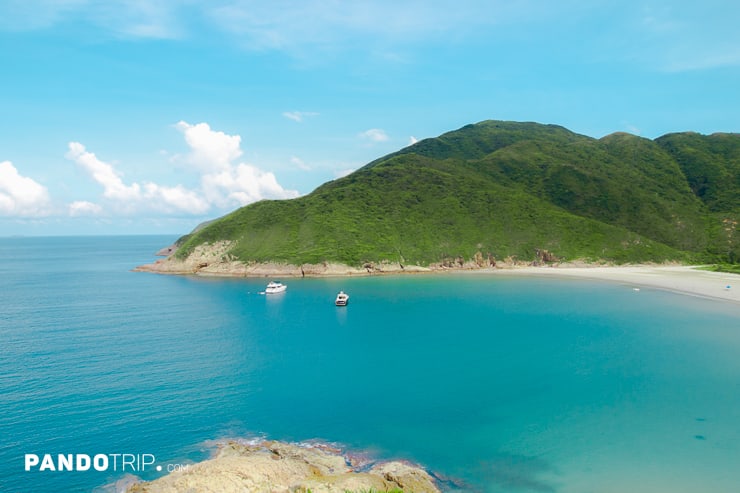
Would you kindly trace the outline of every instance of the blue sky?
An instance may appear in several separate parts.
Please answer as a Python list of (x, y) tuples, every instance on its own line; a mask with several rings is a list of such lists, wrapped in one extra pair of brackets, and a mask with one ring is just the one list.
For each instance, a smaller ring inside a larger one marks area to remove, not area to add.
[(651, 138), (671, 132), (691, 130), (703, 133), (740, 131), (740, 7), (737, 2), (521, 0), (382, 1), (112, 0), (5, 0), (0, 3), (0, 236), (17, 235), (186, 233), (200, 222), (262, 198), (294, 198), (409, 143), (486, 119), (550, 122), (596, 138), (623, 130)]

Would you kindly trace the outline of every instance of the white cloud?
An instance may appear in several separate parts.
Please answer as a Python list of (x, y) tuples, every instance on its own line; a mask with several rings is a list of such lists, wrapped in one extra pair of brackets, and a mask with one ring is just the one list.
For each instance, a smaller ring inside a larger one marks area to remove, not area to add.
[(29, 30), (47, 28), (61, 21), (69, 15), (73, 15), (86, 4), (88, 0), (37, 0), (33, 1), (17, 1), (5, 2), (2, 6), (2, 15), (0, 15), (0, 26), (6, 29), (15, 30)]
[(647, 6), (633, 13), (639, 17), (619, 31), (620, 41), (626, 45), (621, 51), (630, 59), (638, 60), (651, 68), (670, 73), (708, 70), (726, 67), (740, 67), (740, 32), (737, 28), (738, 8), (722, 2), (721, 6), (710, 7), (705, 3), (696, 3), (683, 5), (679, 8), (669, 2), (665, 5)]
[(88, 16), (95, 22), (121, 36), (136, 38), (173, 39), (182, 37), (184, 29), (182, 26), (181, 7), (176, 0), (159, 0), (155, 2), (146, 0), (119, 0), (113, 1), (96, 2), (86, 9)]
[(299, 123), (303, 122), (306, 117), (311, 117), (320, 115), (316, 112), (292, 111), (290, 112), (283, 112), (282, 115), (286, 118), (294, 121)]
[(84, 216), (95, 216), (99, 215), (104, 211), (100, 205), (87, 201), (75, 201), (69, 204), (68, 209), (69, 215), (73, 217)]
[[(149, 182), (141, 184), (135, 182), (129, 185), (124, 183), (120, 173), (115, 170), (112, 165), (101, 160), (93, 153), (87, 151), (82, 143), (70, 142), (66, 157), (80, 165), (99, 184), (103, 187), (103, 195), (117, 212), (129, 214), (148, 210), (166, 213), (204, 214), (211, 206), (194, 191), (188, 190), (179, 185), (172, 187), (163, 186)], [(74, 209), (70, 205), (70, 213), (91, 212), (94, 208), (79, 201)]]
[(280, 50), (294, 54), (315, 53), (319, 49), (323, 54), (336, 52), (359, 46), (385, 47), (429, 39), (438, 39), (442, 36), (464, 36), (483, 26), (488, 26), (506, 18), (519, 15), (522, 8), (511, 8), (512, 2), (473, 0), (457, 4), (451, 9), (449, 4), (425, 0), (411, 0), (404, 2), (379, 1), (371, 2), (327, 2), (323, 0), (307, 0), (300, 2), (262, 2), (255, 0), (233, 0), (228, 3), (206, 8), (205, 14), (217, 27), (230, 33), (242, 41), (245, 46), (254, 50)]
[(98, 215), (109, 210), (117, 214), (132, 215), (147, 212), (162, 214), (182, 214), (203, 215), (213, 208), (226, 209), (241, 206), (267, 198), (283, 199), (298, 197), (298, 191), (284, 189), (278, 182), (274, 174), (247, 163), (236, 161), (242, 156), (241, 137), (214, 130), (206, 123), (190, 124), (181, 120), (175, 126), (184, 136), (189, 152), (173, 159), (187, 164), (200, 175), (200, 186), (192, 189), (179, 184), (175, 186), (167, 186), (151, 182), (125, 182), (122, 174), (111, 164), (100, 159), (78, 142), (70, 142), (66, 157), (75, 162), (88, 173), (95, 182), (102, 186), (105, 203), (97, 204), (86, 201), (74, 201), (67, 207), (71, 216)]
[(222, 132), (212, 130), (206, 122), (195, 125), (182, 121), (175, 126), (184, 133), (186, 142), (191, 149), (190, 153), (183, 158), (187, 161), (196, 164), (201, 171), (201, 186), (204, 197), (210, 203), (220, 207), (242, 206), (252, 202), (266, 198), (293, 198), (299, 195), (297, 191), (283, 189), (273, 173), (264, 171), (251, 164), (234, 162), (243, 154), (240, 147), (241, 139), (239, 135), (229, 135)]
[(242, 138), (238, 135), (232, 136), (219, 131), (213, 131), (207, 123), (202, 123), (191, 125), (181, 120), (174, 126), (185, 135), (185, 140), (191, 151), (187, 158), (188, 162), (204, 172), (221, 171), (229, 169), (233, 161), (237, 159), (243, 154), (240, 146)]
[(296, 156), (292, 156), (289, 161), (298, 168), (304, 171), (310, 171), (312, 168), (303, 161), (303, 160)]
[(317, 0), (267, 2), (255, 0), (225, 0), (213, 2), (198, 2), (190, 0), (7, 0), (0, 3), (0, 29), (13, 31), (43, 29), (62, 24), (97, 28), (96, 35), (130, 38), (179, 39), (201, 37), (205, 26), (231, 37), (230, 42), (251, 50), (280, 50), (310, 63), (330, 63), (337, 53), (360, 50), (384, 60), (406, 62), (403, 53), (410, 46), (442, 39), (452, 44), (468, 38), (476, 41), (489, 34), (492, 28), (516, 26), (520, 30), (580, 22), (584, 24), (603, 21), (604, 13), (612, 13), (617, 28), (606, 30), (603, 41), (594, 43), (594, 50), (616, 56), (620, 52), (627, 60), (640, 60), (659, 70), (676, 72), (739, 65), (740, 32), (737, 28), (737, 7), (725, 0), (681, 4), (680, 8), (670, 2), (628, 2), (628, 7), (612, 8), (605, 2), (584, 2), (580, 0), (557, 2), (536, 1), (472, 0), (456, 3), (432, 0), (345, 2)]
[(88, 172), (94, 180), (104, 187), (104, 196), (110, 199), (124, 201), (135, 201), (141, 199), (141, 188), (139, 184), (125, 185), (120, 175), (111, 165), (100, 160), (93, 153), (86, 151), (85, 146), (77, 142), (71, 142), (68, 144), (69, 150), (66, 154), (67, 158), (76, 162)]
[(680, 8), (670, 2), (629, 2), (629, 8), (615, 8), (602, 2), (586, 2), (571, 0), (560, 2), (531, 1), (511, 2), (500, 0), (469, 0), (450, 7), (451, 3), (425, 0), (357, 2), (327, 2), (323, 0), (306, 0), (302, 2), (260, 2), (256, 0), (231, 0), (226, 3), (206, 4), (200, 13), (217, 29), (230, 34), (236, 42), (252, 50), (279, 50), (302, 59), (307, 63), (320, 63), (333, 60), (335, 54), (360, 51), (391, 63), (407, 63), (409, 47), (442, 39), (454, 44), (471, 39), (477, 42), (494, 28), (538, 29), (545, 25), (565, 26), (576, 21), (585, 24), (602, 21), (605, 15), (612, 15), (614, 28), (607, 26), (593, 44), (594, 57), (623, 57), (627, 60), (648, 63), (652, 69), (675, 72), (740, 65), (740, 32), (737, 28), (737, 8), (724, 0), (713, 2), (711, 8), (705, 3), (682, 4)]
[[(467, 33), (476, 27), (489, 25), (524, 9), (510, 6), (511, 2), (487, 0), (469, 0), (449, 8), (448, 4), (426, 0), (358, 2), (327, 2), (323, 0), (306, 0), (299, 2), (263, 2), (256, 0), (234, 0), (203, 2), (184, 0), (11, 0), (0, 3), (0, 28), (15, 30), (43, 29), (66, 22), (81, 21), (90, 26), (96, 26), (117, 36), (136, 38), (182, 38), (189, 34), (187, 27), (203, 22), (193, 23), (193, 19), (202, 20), (219, 30), (229, 33), (251, 49), (296, 50), (318, 48), (328, 50), (347, 47), (349, 39), (370, 39), (386, 45), (398, 41), (433, 38), (438, 39), (441, 33)], [(536, 9), (524, 2), (528, 11), (544, 10), (546, 6), (540, 6)]]
[(155, 2), (144, 0), (112, 0), (108, 1), (88, 0), (18, 0), (9, 2), (0, 8), (0, 28), (11, 30), (28, 30), (48, 28), (59, 23), (80, 20), (88, 24), (95, 25), (117, 37), (167, 39), (179, 38), (184, 34), (183, 23), (184, 4), (177, 0), (159, 0)]
[(414, 136), (410, 136), (409, 141), (409, 146), (417, 143), (418, 141), (418, 139)]
[(23, 217), (38, 217), (50, 215), (50, 199), (47, 188), (30, 178), (22, 176), (10, 161), (2, 161), (0, 165), (0, 215)]
[(196, 191), (190, 190), (180, 185), (173, 187), (162, 186), (149, 182), (144, 185), (145, 192), (144, 196), (146, 201), (152, 201), (156, 205), (157, 209), (168, 214), (181, 212), (195, 215), (204, 214), (210, 209), (210, 204), (201, 197)]
[(208, 201), (222, 208), (234, 206), (241, 206), (267, 198), (294, 198), (299, 195), (297, 191), (284, 190), (277, 181), (273, 173), (263, 171), (249, 164), (242, 163), (227, 170), (202, 176), (202, 188), (205, 196)]
[(372, 128), (360, 133), (359, 135), (361, 138), (375, 142), (383, 142), (389, 140), (388, 136), (384, 130), (375, 128)]

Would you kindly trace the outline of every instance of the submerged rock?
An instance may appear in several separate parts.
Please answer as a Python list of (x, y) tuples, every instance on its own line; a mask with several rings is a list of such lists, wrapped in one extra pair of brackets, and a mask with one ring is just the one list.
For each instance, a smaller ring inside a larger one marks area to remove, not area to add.
[(298, 445), (272, 441), (245, 444), (234, 441), (224, 443), (214, 458), (192, 465), (183, 471), (175, 472), (153, 481), (134, 484), (128, 488), (127, 493), (174, 493), (186, 491), (197, 492), (241, 493), (250, 492), (301, 492), (326, 493), (402, 491), (418, 493), (440, 493), (433, 478), (421, 467), (398, 461), (378, 463), (365, 472), (358, 472), (353, 468), (349, 459), (338, 450), (328, 446), (312, 445)]

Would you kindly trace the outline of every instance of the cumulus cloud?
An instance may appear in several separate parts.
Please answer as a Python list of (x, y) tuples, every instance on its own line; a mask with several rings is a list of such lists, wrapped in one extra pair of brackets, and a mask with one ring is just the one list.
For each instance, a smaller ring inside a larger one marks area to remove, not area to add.
[(68, 209), (69, 215), (73, 217), (84, 216), (95, 216), (99, 215), (103, 212), (103, 208), (98, 204), (93, 203), (88, 201), (75, 201), (69, 204)]
[(164, 186), (149, 182), (144, 185), (144, 194), (145, 200), (150, 201), (157, 205), (158, 210), (168, 213), (173, 213), (182, 212), (196, 215), (206, 213), (210, 208), (210, 204), (201, 197), (196, 191), (190, 190), (180, 185), (172, 187)]
[[(101, 160), (93, 153), (86, 150), (85, 146), (78, 142), (70, 142), (66, 157), (79, 165), (99, 184), (103, 187), (103, 195), (118, 212), (133, 213), (145, 210), (154, 210), (166, 213), (176, 213), (203, 214), (210, 208), (209, 204), (195, 192), (178, 185), (174, 187), (163, 186), (150, 182), (125, 184), (121, 175), (112, 165)], [(70, 206), (70, 214), (89, 213), (96, 209), (88, 202), (76, 202), (74, 207)]]
[(184, 136), (187, 144), (191, 150), (186, 160), (202, 171), (207, 172), (228, 170), (234, 161), (242, 155), (241, 144), (241, 137), (237, 135), (232, 136), (219, 131), (213, 131), (207, 123), (199, 123), (193, 126), (181, 120), (175, 126)]
[(280, 185), (272, 172), (264, 171), (253, 165), (241, 162), (235, 162), (243, 153), (240, 147), (241, 139), (239, 135), (229, 135), (219, 131), (213, 131), (207, 123), (201, 123), (194, 125), (181, 121), (175, 127), (185, 135), (186, 142), (190, 148), (190, 153), (184, 157), (185, 161), (196, 165), (201, 172), (201, 186), (204, 197), (210, 203), (222, 208), (243, 205), (267, 198), (281, 199), (298, 197), (299, 193), (293, 190), (286, 190)]
[(67, 158), (76, 162), (86, 171), (91, 175), (94, 180), (104, 187), (104, 196), (109, 199), (125, 201), (135, 201), (141, 198), (141, 188), (139, 184), (125, 185), (119, 173), (109, 164), (99, 160), (94, 153), (88, 152), (83, 144), (76, 142), (71, 142), (67, 145), (69, 149), (66, 155)]
[[(100, 158), (79, 142), (69, 142), (65, 157), (74, 162), (96, 183), (102, 188), (101, 201), (75, 200), (62, 207), (53, 208), (47, 188), (30, 178), (21, 175), (9, 160), (0, 162), (0, 216), (23, 217), (39, 217), (60, 214), (72, 217), (124, 215), (132, 216), (153, 213), (160, 215), (204, 215), (214, 208), (225, 209), (246, 205), (259, 200), (295, 198), (300, 193), (282, 187), (273, 173), (239, 160), (242, 155), (241, 137), (214, 130), (206, 123), (190, 124), (181, 120), (175, 126), (183, 135), (189, 150), (186, 154), (176, 157), (177, 161), (186, 163), (200, 177), (199, 185), (189, 188), (179, 184), (172, 186), (146, 181), (126, 180), (123, 174), (112, 164)], [(304, 170), (310, 169), (300, 158), (292, 157), (290, 162)]]
[(292, 111), (290, 112), (283, 112), (282, 115), (286, 118), (294, 121), (299, 123), (303, 122), (306, 117), (311, 117), (320, 115), (316, 112)]
[(418, 139), (414, 136), (410, 136), (409, 140), (409, 144), (407, 145), (412, 145), (417, 143), (418, 141)]
[[(81, 200), (68, 204), (68, 215), (73, 216), (91, 216), (109, 213), (131, 215), (143, 213), (202, 215), (214, 208), (225, 209), (241, 206), (267, 198), (283, 199), (297, 197), (300, 193), (282, 187), (273, 173), (239, 160), (243, 153), (241, 146), (241, 137), (214, 130), (206, 123), (190, 124), (181, 120), (175, 126), (183, 135), (189, 151), (174, 158), (176, 162), (184, 163), (190, 170), (196, 172), (200, 178), (199, 186), (188, 188), (180, 184), (172, 186), (146, 181), (126, 181), (123, 175), (112, 164), (101, 159), (79, 142), (69, 142), (66, 157), (79, 165), (103, 189), (101, 204)], [(294, 164), (306, 166), (299, 159)]]
[(202, 186), (205, 197), (211, 203), (223, 208), (236, 205), (241, 206), (266, 198), (292, 198), (298, 196), (298, 192), (285, 190), (277, 181), (273, 173), (263, 171), (249, 164), (241, 163), (225, 171), (217, 173), (202, 175)]
[(0, 215), (23, 217), (36, 217), (45, 216), (50, 213), (50, 199), (47, 188), (30, 178), (20, 175), (18, 171), (10, 161), (2, 161), (0, 165)]
[(372, 128), (360, 133), (359, 136), (364, 139), (369, 140), (373, 142), (383, 142), (389, 140), (389, 137), (383, 129)]

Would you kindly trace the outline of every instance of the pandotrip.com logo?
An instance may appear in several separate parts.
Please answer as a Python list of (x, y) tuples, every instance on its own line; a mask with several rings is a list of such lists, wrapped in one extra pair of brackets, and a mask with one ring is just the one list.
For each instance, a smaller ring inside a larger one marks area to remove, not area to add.
[(151, 470), (162, 471), (162, 465), (156, 465), (156, 457), (152, 454), (111, 453), (111, 454), (25, 454), (24, 461), (24, 468), (26, 472), (61, 472), (68, 471), (72, 472), (97, 471), (141, 473)]

